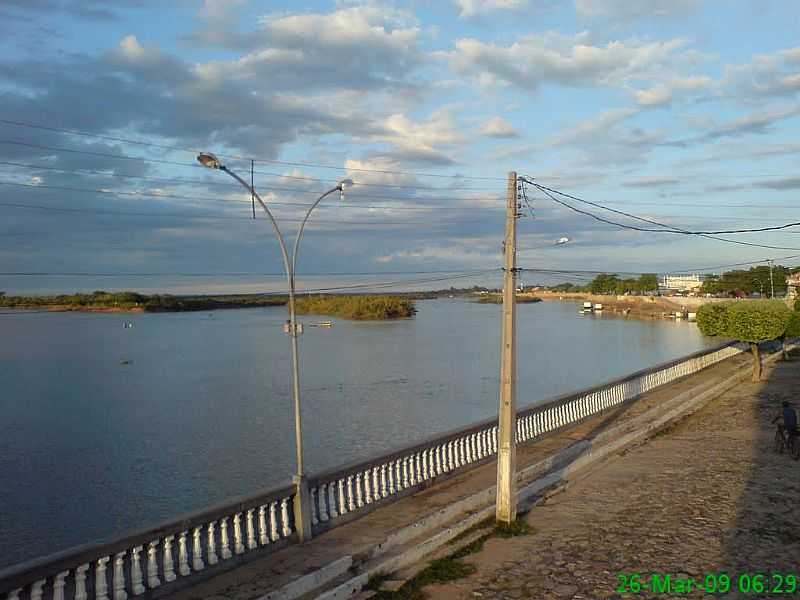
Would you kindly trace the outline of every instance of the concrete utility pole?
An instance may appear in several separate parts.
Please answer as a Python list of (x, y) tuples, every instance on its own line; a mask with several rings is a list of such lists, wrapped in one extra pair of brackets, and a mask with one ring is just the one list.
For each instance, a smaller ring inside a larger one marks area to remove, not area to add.
[(496, 521), (503, 523), (510, 524), (516, 520), (516, 442), (515, 438), (516, 424), (516, 345), (515, 337), (516, 265), (517, 176), (516, 172), (510, 172), (508, 176), (507, 191), (507, 214), (504, 250), (505, 257), (503, 299), (500, 388), (498, 430)]
[(770, 259), (766, 262), (768, 262), (770, 270), (770, 278), (771, 294), (770, 298), (774, 300), (774, 290), (773, 269), (773, 260)]

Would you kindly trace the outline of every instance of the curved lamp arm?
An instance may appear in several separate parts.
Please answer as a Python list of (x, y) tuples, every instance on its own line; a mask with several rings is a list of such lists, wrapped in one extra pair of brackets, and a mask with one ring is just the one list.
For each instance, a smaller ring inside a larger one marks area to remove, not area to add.
[(291, 263), (292, 271), (292, 277), (294, 277), (296, 266), (299, 244), (303, 234), (305, 225), (313, 211), (325, 197), (337, 191), (342, 192), (343, 188), (343, 184), (342, 183), (322, 194), (312, 205), (307, 212), (298, 230), (293, 248)]
[(221, 164), (218, 168), (226, 173), (236, 180), (250, 192), (251, 192), (269, 218), (277, 236), (281, 251), (290, 291), (293, 293), (294, 289), (294, 282), (293, 269), (290, 263), (289, 258), (282, 234), (277, 223), (272, 214), (266, 205), (255, 190), (251, 186), (235, 173)]

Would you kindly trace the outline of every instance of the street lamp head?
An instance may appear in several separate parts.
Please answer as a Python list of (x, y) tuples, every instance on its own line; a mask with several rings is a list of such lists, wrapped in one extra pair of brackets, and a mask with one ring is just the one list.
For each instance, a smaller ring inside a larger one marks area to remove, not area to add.
[(352, 187), (354, 184), (353, 180), (349, 178), (340, 181), (337, 187), (340, 192), (340, 201), (344, 200), (344, 194), (345, 188)]
[(201, 153), (197, 156), (197, 160), (204, 166), (208, 168), (215, 169), (222, 169), (223, 167), (220, 161), (214, 154), (210, 153)]

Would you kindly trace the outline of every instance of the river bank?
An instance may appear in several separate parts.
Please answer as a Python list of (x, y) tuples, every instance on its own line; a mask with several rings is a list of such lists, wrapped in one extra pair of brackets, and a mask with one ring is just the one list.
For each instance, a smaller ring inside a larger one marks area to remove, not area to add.
[(546, 301), (589, 302), (602, 304), (604, 314), (608, 312), (643, 319), (651, 319), (670, 318), (676, 313), (696, 312), (700, 305), (707, 302), (721, 300), (713, 298), (694, 298), (651, 296), (619, 296), (577, 293), (563, 293), (540, 291), (536, 294)]

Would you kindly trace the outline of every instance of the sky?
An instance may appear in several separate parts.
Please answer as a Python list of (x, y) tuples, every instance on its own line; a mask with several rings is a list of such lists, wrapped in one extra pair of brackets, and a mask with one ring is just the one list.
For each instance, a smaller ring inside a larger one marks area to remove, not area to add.
[[(177, 293), (277, 291), (286, 285), (274, 230), (260, 209), (253, 221), (250, 193), (223, 172), (202, 168), (194, 158), (200, 150), (214, 152), (228, 168), (250, 181), (273, 213), (290, 248), (300, 220), (316, 198), (349, 177), (355, 185), (326, 197), (310, 217), (298, 259), (298, 287), (304, 289), (386, 282), (393, 286), (434, 288), (498, 283), (504, 233), (506, 180), (510, 170), (570, 196), (689, 231), (760, 228), (799, 221), (796, 198), (800, 183), (800, 10), (784, 0), (490, 0), (289, 2), (245, 0), (1, 0), (0, 23), (0, 288), (9, 294), (128, 289)], [(621, 228), (560, 205), (531, 185), (518, 227), (520, 268), (643, 273), (681, 271), (775, 258), (784, 265), (800, 265), (800, 228), (719, 236), (740, 242)], [(559, 195), (572, 206), (623, 224), (663, 229)], [(569, 276), (524, 273), (524, 283), (567, 281)]]

